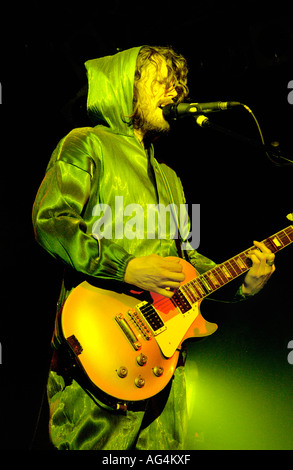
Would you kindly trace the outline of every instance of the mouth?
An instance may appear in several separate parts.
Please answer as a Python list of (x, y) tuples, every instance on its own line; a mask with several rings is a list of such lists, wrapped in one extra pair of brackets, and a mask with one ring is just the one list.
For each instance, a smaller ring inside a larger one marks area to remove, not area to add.
[(163, 109), (166, 105), (173, 104), (175, 103), (172, 101), (167, 101), (169, 102), (164, 102), (159, 104), (158, 107), (161, 109)]

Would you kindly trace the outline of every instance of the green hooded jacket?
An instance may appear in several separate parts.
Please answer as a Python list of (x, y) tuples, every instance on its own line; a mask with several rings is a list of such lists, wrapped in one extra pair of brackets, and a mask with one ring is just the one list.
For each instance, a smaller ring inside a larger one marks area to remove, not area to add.
[[(126, 266), (133, 257), (143, 256), (154, 253), (164, 256), (178, 256), (175, 237), (168, 234), (168, 223), (165, 238), (158, 234), (158, 223), (149, 224), (148, 216), (148, 208), (153, 208), (160, 204), (166, 208), (172, 201), (179, 208), (185, 201), (181, 183), (175, 172), (165, 164), (159, 164), (154, 157), (154, 151), (152, 146), (146, 152), (134, 134), (128, 118), (133, 113), (133, 90), (136, 61), (140, 47), (136, 47), (114, 55), (87, 61), (85, 65), (87, 70), (89, 86), (87, 105), (89, 115), (95, 120), (97, 126), (74, 129), (60, 141), (53, 153), (48, 165), (45, 177), (39, 189), (33, 208), (33, 222), (36, 240), (53, 256), (61, 261), (78, 273), (95, 278), (123, 282)], [(192, 263), (202, 272), (212, 268), (215, 264), (192, 249), (187, 253)], [(62, 301), (68, 295), (68, 286), (62, 296)], [(169, 184), (166, 188), (166, 178)]]

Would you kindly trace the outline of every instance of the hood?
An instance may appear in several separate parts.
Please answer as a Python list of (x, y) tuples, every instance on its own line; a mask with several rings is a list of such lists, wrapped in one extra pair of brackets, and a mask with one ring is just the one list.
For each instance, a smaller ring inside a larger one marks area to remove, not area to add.
[(137, 57), (141, 47), (136, 47), (108, 56), (87, 61), (85, 65), (87, 73), (89, 87), (87, 101), (87, 107), (88, 113), (94, 125), (101, 124), (108, 126), (115, 132), (129, 135), (133, 135), (133, 130), (132, 126), (127, 125), (128, 117), (133, 113), (133, 93), (134, 77)]

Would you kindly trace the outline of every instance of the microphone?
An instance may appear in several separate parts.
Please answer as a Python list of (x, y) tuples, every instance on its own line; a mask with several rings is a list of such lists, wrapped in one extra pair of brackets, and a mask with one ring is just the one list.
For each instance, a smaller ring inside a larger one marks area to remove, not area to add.
[(181, 103), (177, 104), (173, 103), (162, 107), (165, 120), (169, 121), (173, 121), (184, 117), (191, 116), (195, 116), (203, 113), (207, 113), (227, 110), (237, 106), (241, 106), (242, 104), (236, 101), (227, 101), (229, 102), (215, 101), (217, 102), (199, 103)]

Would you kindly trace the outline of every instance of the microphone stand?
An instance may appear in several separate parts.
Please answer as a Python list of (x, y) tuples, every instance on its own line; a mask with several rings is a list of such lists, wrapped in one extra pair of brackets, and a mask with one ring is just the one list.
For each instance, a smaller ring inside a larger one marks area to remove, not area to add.
[[(218, 125), (210, 121), (206, 116), (202, 115), (193, 116), (199, 126), (205, 128), (209, 128), (233, 138), (250, 145), (261, 150), (265, 151), (269, 159), (274, 163), (278, 165), (293, 165), (293, 156), (282, 150), (277, 142), (274, 144), (268, 145), (258, 142), (255, 140), (237, 133), (228, 129)], [(273, 159), (278, 160), (275, 163)]]

